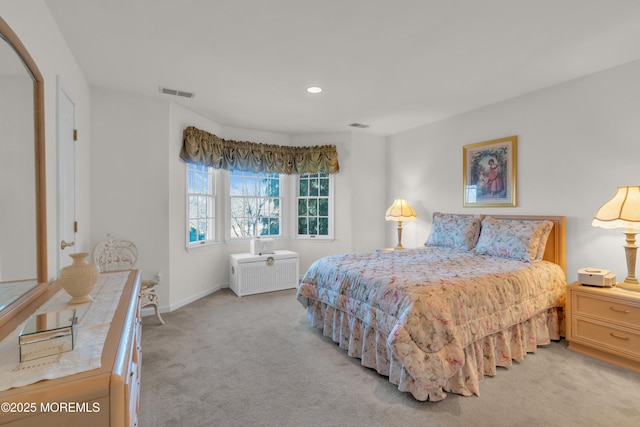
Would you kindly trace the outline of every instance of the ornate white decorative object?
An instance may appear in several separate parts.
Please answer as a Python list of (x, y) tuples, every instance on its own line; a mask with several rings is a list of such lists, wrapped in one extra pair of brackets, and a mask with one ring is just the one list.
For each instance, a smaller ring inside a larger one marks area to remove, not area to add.
[(73, 259), (73, 263), (70, 265), (61, 269), (60, 274), (60, 278), (61, 286), (72, 298), (69, 303), (72, 304), (80, 304), (92, 301), (89, 295), (98, 279), (99, 273), (96, 266), (88, 263), (86, 259), (90, 254), (86, 252), (69, 254)]
[[(94, 262), (102, 272), (123, 271), (133, 269), (138, 259), (138, 251), (137, 247), (133, 242), (126, 240), (114, 238), (112, 234), (108, 232), (106, 240), (101, 242), (96, 245), (93, 254)], [(159, 299), (157, 294), (155, 288), (159, 283), (159, 273), (156, 280), (141, 280), (141, 307), (149, 306), (153, 306), (157, 318), (163, 325), (165, 322), (161, 317), (159, 311)]]

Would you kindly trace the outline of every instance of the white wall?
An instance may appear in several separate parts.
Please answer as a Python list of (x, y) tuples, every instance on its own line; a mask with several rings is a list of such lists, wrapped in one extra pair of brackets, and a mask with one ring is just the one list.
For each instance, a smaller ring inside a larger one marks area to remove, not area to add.
[(76, 106), (76, 122), (80, 137), (76, 155), (78, 164), (77, 177), (77, 218), (81, 226), (76, 238), (77, 251), (90, 250), (89, 233), (90, 226), (89, 207), (90, 181), (89, 177), (90, 137), (90, 93), (89, 86), (83, 72), (72, 55), (46, 5), (40, 0), (32, 0), (27, 3), (21, 0), (1, 0), (0, 5), (0, 14), (24, 44), (37, 65), (44, 79), (46, 166), (48, 277), (50, 281), (57, 278), (57, 248), (60, 241), (57, 235), (57, 207), (56, 186), (57, 182), (56, 129), (56, 104), (57, 100), (56, 81), (58, 75), (63, 80), (67, 89), (74, 95)]
[(175, 309), (196, 299), (220, 288), (226, 284), (227, 268), (224, 261), (227, 257), (224, 247), (220, 244), (187, 252), (185, 248), (186, 238), (186, 166), (179, 158), (184, 128), (190, 125), (218, 135), (222, 126), (171, 102), (169, 120), (169, 141), (166, 153), (168, 161), (170, 213), (170, 218), (166, 225), (170, 232), (170, 242), (169, 246), (170, 260), (170, 274), (168, 283), (170, 287), (170, 300), (161, 300), (161, 305), (168, 305), (171, 310)]
[[(142, 279), (152, 279), (159, 273), (164, 280), (169, 276), (169, 185), (167, 149), (169, 137), (168, 133), (169, 104), (152, 98), (101, 89), (93, 89), (91, 94), (93, 142), (90, 167), (91, 173), (91, 248), (106, 238), (107, 233), (134, 242), (139, 249), (139, 258), (136, 266), (141, 270)], [(169, 287), (161, 285), (157, 288), (161, 301), (169, 301)]]
[[(418, 221), (406, 224), (402, 242), (408, 247), (422, 246), (430, 230), (433, 211), (565, 215), (567, 219), (567, 271), (570, 282), (576, 279), (576, 270), (581, 267), (594, 266), (610, 269), (622, 280), (626, 275), (626, 265), (623, 248), (624, 238), (619, 231), (591, 227), (591, 218), (600, 206), (612, 197), (617, 186), (640, 185), (639, 167), (640, 151), (640, 61), (629, 64), (559, 85), (389, 137), (387, 146), (389, 186), (387, 192), (389, 199), (402, 192), (417, 211)], [(509, 136), (518, 135), (517, 208), (462, 208), (462, 149), (464, 145)], [(394, 242), (394, 235), (387, 233), (388, 242)]]
[(368, 252), (385, 246), (385, 230), (392, 225), (395, 229), (397, 223), (385, 223), (384, 216), (386, 209), (392, 204), (393, 200), (387, 200), (385, 191), (387, 182), (386, 169), (386, 137), (379, 136), (353, 131), (351, 135), (351, 156), (350, 160), (351, 186), (351, 228), (352, 251), (359, 252)]

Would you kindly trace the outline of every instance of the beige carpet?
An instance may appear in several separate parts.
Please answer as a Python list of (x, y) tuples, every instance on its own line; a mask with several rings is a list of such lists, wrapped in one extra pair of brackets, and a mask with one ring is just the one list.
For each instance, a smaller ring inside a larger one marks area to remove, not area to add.
[(640, 425), (640, 375), (568, 351), (564, 340), (542, 348), (508, 369), (500, 369), (495, 377), (488, 377), (481, 383), (481, 396), (465, 397), (451, 394), (441, 402), (418, 402), (372, 370), (361, 367), (359, 359), (354, 359), (309, 324), (304, 309), (296, 300), (294, 290), (238, 298), (227, 288), (171, 313), (163, 314), (167, 325), (161, 326), (153, 315), (143, 319), (142, 392), (141, 390), (140, 427), (179, 426), (390, 426), (635, 426)]

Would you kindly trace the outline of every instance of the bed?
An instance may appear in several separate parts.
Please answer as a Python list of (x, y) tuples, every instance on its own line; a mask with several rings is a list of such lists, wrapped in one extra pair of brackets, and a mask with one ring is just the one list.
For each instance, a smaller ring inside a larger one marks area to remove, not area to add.
[(361, 364), (385, 376), (402, 391), (411, 393), (416, 400), (443, 400), (449, 392), (467, 396), (479, 394), (479, 385), (485, 375), (494, 376), (498, 367), (510, 367), (513, 360), (522, 361), (527, 353), (560, 338), (566, 281), (565, 216), (546, 216), (470, 215), (434, 213), (432, 228), (424, 247), (399, 251), (384, 251), (335, 255), (316, 260), (302, 278), (296, 297), (305, 308), (312, 325), (320, 329), (351, 356), (361, 359)]

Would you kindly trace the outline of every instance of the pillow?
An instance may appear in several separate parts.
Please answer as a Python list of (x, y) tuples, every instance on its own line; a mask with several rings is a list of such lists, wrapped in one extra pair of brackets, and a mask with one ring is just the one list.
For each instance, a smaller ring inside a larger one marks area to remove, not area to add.
[(550, 235), (554, 224), (551, 221), (543, 220), (542, 231), (540, 237), (540, 241), (538, 246), (538, 250), (536, 256), (535, 261), (542, 261), (546, 247), (547, 241)]
[[(506, 258), (528, 262), (533, 262), (538, 260), (541, 237), (547, 228), (549, 233), (553, 224), (549, 221), (521, 220), (498, 220), (489, 216), (483, 220), (480, 234), (476, 248), (476, 253)], [(544, 254), (544, 246), (541, 253)]]
[(436, 212), (433, 215), (433, 224), (425, 246), (432, 246), (447, 247), (468, 250), (472, 250), (476, 245), (480, 231), (480, 227), (483, 216), (479, 215), (445, 214)]

